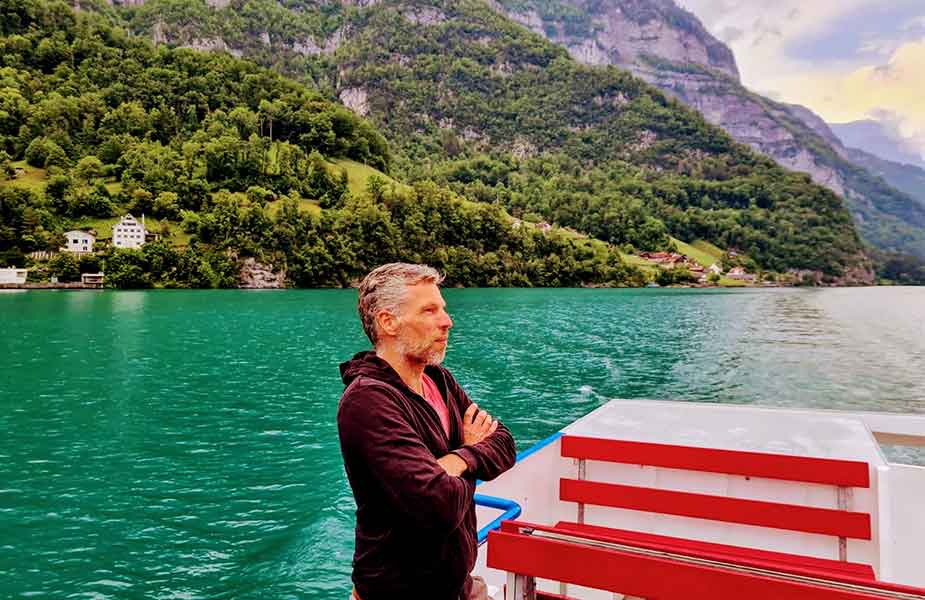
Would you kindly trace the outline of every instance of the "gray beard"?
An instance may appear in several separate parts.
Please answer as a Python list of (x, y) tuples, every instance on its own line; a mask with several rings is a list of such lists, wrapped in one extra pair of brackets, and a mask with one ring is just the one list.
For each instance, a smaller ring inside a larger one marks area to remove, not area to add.
[(416, 362), (431, 366), (436, 366), (441, 364), (445, 358), (446, 348), (439, 350), (435, 350), (431, 349), (430, 344), (423, 344), (415, 345), (408, 342), (400, 337), (397, 342), (397, 348), (400, 354), (406, 358), (409, 362)]

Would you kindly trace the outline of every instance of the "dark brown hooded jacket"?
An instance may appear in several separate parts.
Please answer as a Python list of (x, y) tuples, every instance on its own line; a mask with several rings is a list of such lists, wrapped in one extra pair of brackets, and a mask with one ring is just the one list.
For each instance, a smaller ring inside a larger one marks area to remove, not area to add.
[[(361, 600), (458, 600), (467, 593), (476, 556), (476, 517), (473, 499), (476, 478), (489, 481), (514, 465), (516, 450), (511, 434), (501, 423), (495, 433), (476, 445), (463, 446), (462, 416), (471, 401), (446, 368), (429, 366), (424, 370), (440, 389), (450, 414), (450, 434), (448, 440), (437, 414), (426, 400), (407, 387), (391, 366), (372, 352), (363, 352), (339, 366), (346, 387), (338, 409), (337, 422), (346, 472), (356, 501), (356, 546), (353, 564), (353, 583)], [(464, 477), (449, 476), (435, 460), (453, 451), (468, 464)]]

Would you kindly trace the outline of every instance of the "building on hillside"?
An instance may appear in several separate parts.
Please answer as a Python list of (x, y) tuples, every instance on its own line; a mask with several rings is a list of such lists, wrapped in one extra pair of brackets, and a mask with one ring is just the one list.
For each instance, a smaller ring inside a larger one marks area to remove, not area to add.
[(723, 268), (716, 263), (714, 263), (708, 267), (707, 270), (710, 273), (718, 275), (723, 275)]
[(112, 232), (112, 243), (115, 248), (139, 248), (144, 245), (147, 233), (144, 222), (144, 216), (142, 216), (142, 221), (138, 222), (130, 213), (121, 218), (120, 222), (113, 227)]
[(95, 236), (91, 233), (79, 230), (72, 230), (65, 233), (66, 245), (59, 250), (79, 254), (83, 254), (92, 252), (95, 241)]
[(727, 277), (731, 279), (745, 281), (750, 281), (752, 282), (756, 280), (756, 275), (749, 273), (742, 267), (734, 267), (727, 273)]
[(28, 269), (12, 267), (10, 268), (0, 268), (0, 284), (25, 284), (27, 279)]

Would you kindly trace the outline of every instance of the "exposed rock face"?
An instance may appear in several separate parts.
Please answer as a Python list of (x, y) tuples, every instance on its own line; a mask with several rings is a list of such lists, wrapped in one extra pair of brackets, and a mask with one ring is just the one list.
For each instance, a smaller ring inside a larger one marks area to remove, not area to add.
[[(827, 142), (837, 141), (822, 119), (804, 107), (773, 102), (748, 91), (735, 80), (710, 71), (682, 72), (629, 65), (634, 73), (702, 113), (707, 121), (721, 127), (737, 140), (772, 158), (784, 167), (809, 174), (815, 182), (830, 188), (839, 195), (845, 195), (845, 182), (836, 169), (820, 160), (806, 145), (798, 140), (794, 129), (808, 129)], [(839, 145), (832, 150), (844, 159), (844, 151)]]
[(739, 73), (731, 50), (708, 33), (696, 17), (679, 8), (670, 0), (611, 0), (607, 2), (592, 2), (588, 0), (564, 0), (563, 4), (570, 5), (592, 18), (593, 26), (583, 33), (567, 33), (565, 25), (557, 24), (553, 27), (535, 11), (522, 12), (508, 11), (509, 16), (538, 33), (566, 47), (576, 60), (593, 65), (611, 64), (623, 67), (701, 112), (709, 122), (722, 127), (737, 140), (772, 158), (785, 167), (807, 173), (817, 182), (843, 195), (845, 190), (844, 183), (834, 169), (821, 163), (781, 121), (788, 118), (801, 122), (805, 119), (825, 131), (819, 133), (828, 141), (836, 140), (820, 118), (804, 107), (780, 104), (776, 110), (772, 102), (749, 92), (739, 84)]
[(213, 38), (198, 38), (190, 40), (189, 42), (181, 45), (182, 47), (200, 51), (219, 52), (226, 52), (238, 58), (243, 57), (243, 51), (228, 46), (221, 37), (215, 37)]
[(164, 30), (165, 29), (163, 21), (157, 21), (152, 28), (152, 40), (155, 45), (168, 43), (168, 38)]
[(310, 38), (307, 38), (303, 41), (297, 41), (292, 44), (292, 50), (304, 56), (310, 56), (322, 54), (322, 48), (318, 46), (314, 40)]
[(410, 10), (403, 13), (404, 18), (416, 25), (431, 26), (438, 25), (448, 20), (444, 12), (436, 8), (422, 7), (415, 7)]
[[(907, 211), (898, 211), (890, 206), (880, 206), (861, 189), (867, 176), (852, 160), (849, 152), (820, 117), (806, 107), (776, 102), (751, 92), (741, 85), (732, 50), (708, 33), (698, 19), (668, 0), (494, 0), (492, 6), (539, 34), (565, 47), (577, 61), (594, 65), (612, 64), (624, 68), (702, 113), (708, 122), (720, 126), (735, 139), (770, 157), (786, 168), (807, 173), (815, 181), (845, 198), (862, 231), (875, 235), (877, 227), (868, 221), (885, 218), (889, 226), (904, 225)], [(575, 26), (575, 19), (550, 18), (549, 6), (558, 8), (560, 14), (581, 15), (586, 19), (583, 25)], [(875, 194), (883, 197), (896, 191), (882, 184)]]
[(696, 17), (679, 8), (670, 0), (611, 0), (607, 2), (592, 2), (588, 0), (565, 0), (562, 4), (568, 4), (590, 16), (594, 26), (583, 33), (566, 33), (564, 25), (558, 24), (553, 28), (534, 11), (523, 12), (507, 11), (508, 16), (565, 47), (576, 60), (593, 65), (611, 64), (623, 67), (701, 112), (708, 122), (722, 127), (737, 140), (772, 158), (785, 167), (807, 173), (817, 182), (843, 195), (845, 190), (844, 182), (833, 168), (820, 163), (781, 120), (788, 118), (818, 126), (824, 139), (838, 141), (820, 118), (804, 107), (780, 104), (776, 110), (772, 102), (749, 92), (739, 84), (739, 73), (731, 50), (708, 33)]
[(325, 42), (322, 52), (324, 54), (332, 54), (338, 50), (342, 44), (345, 34), (343, 28), (340, 28), (329, 38)]
[(343, 29), (338, 29), (332, 36), (324, 41), (323, 45), (319, 45), (313, 38), (307, 38), (302, 41), (297, 41), (292, 44), (291, 49), (296, 52), (305, 56), (322, 55), (330, 55), (337, 51), (343, 43), (344, 35)]
[(253, 258), (248, 258), (243, 261), (239, 275), (239, 288), (246, 289), (278, 289), (286, 287), (286, 274), (284, 271), (280, 272), (275, 272), (271, 266), (260, 263)]
[[(571, 5), (592, 19), (593, 25), (586, 32), (574, 31), (573, 27), (543, 19), (536, 10), (521, 11), (506, 11), (509, 16), (534, 31), (566, 47), (572, 56), (581, 62), (598, 65), (613, 64), (624, 66), (645, 65), (649, 56), (681, 64), (693, 64), (707, 66), (738, 80), (738, 70), (731, 50), (709, 34), (696, 18), (681, 9), (670, 0), (619, 0), (607, 2), (596, 0), (566, 0), (561, 5)], [(683, 29), (673, 23), (684, 22)]]
[(368, 94), (365, 88), (360, 87), (344, 88), (339, 95), (341, 102), (355, 113), (361, 116), (365, 116), (369, 113)]

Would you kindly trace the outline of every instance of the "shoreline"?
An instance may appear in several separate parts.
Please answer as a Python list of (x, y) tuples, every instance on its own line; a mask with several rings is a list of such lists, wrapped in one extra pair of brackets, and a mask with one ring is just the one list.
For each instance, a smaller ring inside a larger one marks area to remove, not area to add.
[(100, 290), (107, 289), (101, 284), (86, 284), (79, 282), (74, 282), (70, 283), (36, 283), (14, 284), (5, 283), (0, 285), (0, 290), (16, 290), (51, 289), (58, 290), (62, 289), (67, 290)]

